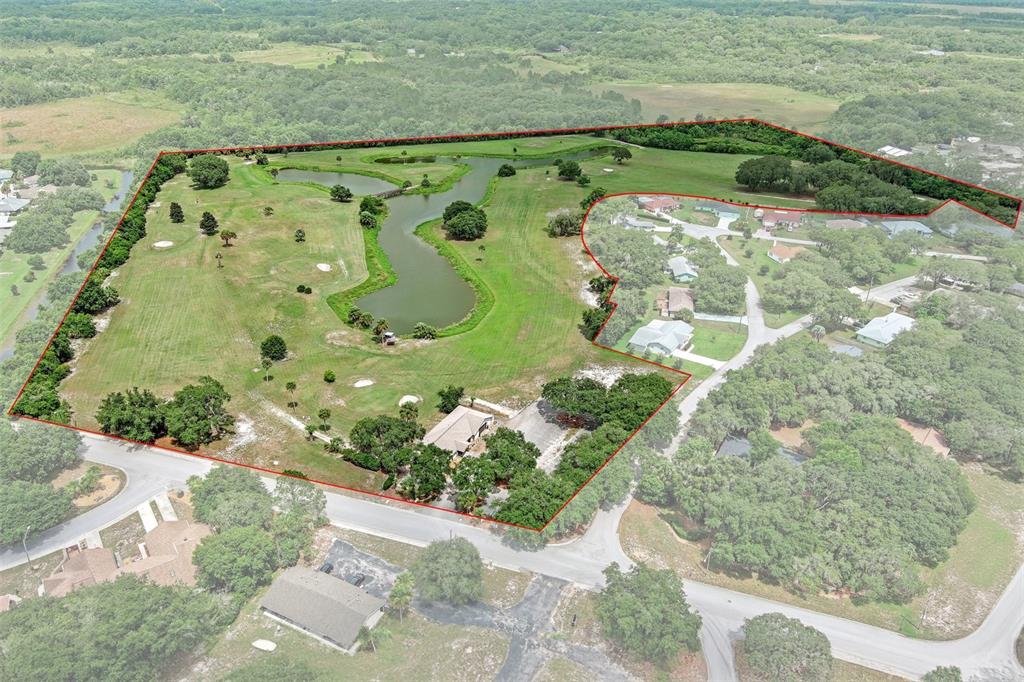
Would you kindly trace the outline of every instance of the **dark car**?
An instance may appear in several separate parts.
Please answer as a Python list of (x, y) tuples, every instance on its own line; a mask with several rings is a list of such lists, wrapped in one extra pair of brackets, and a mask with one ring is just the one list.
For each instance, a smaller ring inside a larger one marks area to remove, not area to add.
[(328, 562), (324, 562), (319, 568), (318, 570), (323, 573), (330, 574), (333, 570), (333, 565)]
[(349, 583), (356, 587), (360, 587), (365, 581), (367, 576), (362, 573), (358, 573), (350, 576), (346, 578)]

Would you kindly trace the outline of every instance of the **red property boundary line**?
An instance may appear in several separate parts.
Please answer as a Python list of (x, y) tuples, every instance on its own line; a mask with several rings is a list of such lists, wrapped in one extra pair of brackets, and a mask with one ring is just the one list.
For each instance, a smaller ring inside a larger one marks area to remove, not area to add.
[[(691, 121), (507, 132), (460, 134), (294, 144), (229, 147), (159, 152), (140, 182), (132, 198), (79, 288), (15, 398), (6, 411), (8, 416), (70, 429), (123, 442), (241, 467), (267, 474), (295, 478), (324, 486), (443, 512), (499, 525), (542, 533), (554, 520), (633, 438), (680, 390), (693, 377), (689, 373), (600, 344), (596, 341), (617, 308), (617, 303), (611, 302), (611, 310), (591, 342), (594, 346), (683, 376), (669, 395), (587, 479), (540, 528), (502, 521), (481, 515), (444, 508), (421, 502), (315, 479), (300, 477), (251, 464), (238, 462), (169, 446), (137, 441), (81, 427), (29, 416), (14, 414), (13, 410), (45, 355), (121, 226), (128, 211), (134, 204), (160, 159), (166, 155), (193, 155), (207, 153), (229, 153), (249, 151), (269, 151), (308, 150), (327, 147), (369, 148), (391, 146), (404, 143), (425, 144), (432, 142), (449, 142), (589, 133), (641, 128), (652, 128), (723, 123), (757, 123), (833, 146), (1017, 201), (1017, 213), (1013, 226), (1003, 223), (980, 211), (953, 199), (948, 199), (927, 214), (901, 217), (927, 217), (951, 202), (969, 209), (993, 221), (1014, 230), (1024, 206), (1024, 201), (1016, 197), (899, 162), (755, 118), (739, 118), (704, 121)], [(792, 209), (727, 201), (711, 197), (663, 192), (623, 192), (602, 197), (588, 207), (583, 218), (580, 237), (584, 249), (605, 276), (614, 282), (603, 300), (608, 303), (620, 279), (608, 272), (591, 252), (584, 235), (586, 222), (594, 206), (605, 199), (622, 196), (669, 196), (712, 200), (731, 205), (782, 210), (805, 213), (819, 213), (897, 217), (883, 214), (825, 211), (818, 209)]]

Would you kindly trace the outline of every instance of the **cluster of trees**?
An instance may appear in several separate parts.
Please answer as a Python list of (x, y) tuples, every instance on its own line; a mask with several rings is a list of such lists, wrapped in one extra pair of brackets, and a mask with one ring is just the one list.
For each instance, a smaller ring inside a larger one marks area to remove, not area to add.
[(8, 420), (0, 420), (0, 546), (35, 536), (65, 519), (70, 511), (72, 497), (69, 491), (55, 487), (49, 482), (61, 471), (76, 466), (80, 460), (78, 450), (82, 438), (73, 431), (39, 424), (21, 423), (16, 431)]
[(849, 286), (856, 285), (869, 289), (894, 272), (900, 264), (912, 262), (915, 254), (925, 249), (920, 235), (902, 234), (891, 240), (878, 228), (868, 228), (857, 230), (832, 230), (820, 228), (812, 231), (812, 238), (820, 244), (816, 250), (804, 252), (774, 272), (772, 278), (764, 288), (763, 305), (766, 311), (776, 313), (795, 311), (814, 314), (814, 324), (822, 326), (827, 332), (837, 329), (845, 318), (857, 319), (861, 313), (862, 305), (860, 299), (848, 291)]
[(44, 195), (35, 202), (32, 209), (18, 216), (17, 222), (7, 235), (3, 242), (3, 247), (17, 253), (39, 254), (66, 246), (69, 242), (68, 230), (74, 220), (74, 214), (78, 211), (91, 210), (98, 211), (105, 203), (101, 195), (92, 189), (75, 187), (60, 188), (56, 193)]
[(24, 600), (18, 607), (0, 615), (0, 641), (5, 653), (0, 659), (0, 679), (25, 679), (80, 680), (84, 682), (100, 682), (111, 679), (142, 680), (157, 677), (182, 656), (191, 653), (234, 620), (238, 610), (215, 595), (180, 586), (168, 587), (158, 586), (135, 576), (122, 576), (114, 581), (80, 588), (60, 599), (46, 596)]
[[(921, 359), (937, 354), (907, 347), (889, 357), (856, 359), (835, 354), (808, 339), (792, 339), (759, 351), (749, 365), (737, 371), (702, 403), (691, 422), (691, 436), (672, 461), (654, 460), (642, 478), (639, 495), (653, 502), (673, 506), (694, 522), (710, 543), (707, 561), (714, 568), (747, 570), (801, 592), (848, 590), (871, 600), (906, 601), (921, 590), (916, 567), (943, 561), (975, 503), (955, 462), (936, 458), (932, 451), (919, 445), (888, 416), (926, 403), (941, 411), (941, 401), (920, 399), (925, 386), (908, 383), (889, 359), (897, 356), (923, 371)], [(779, 446), (766, 431), (774, 425), (801, 425), (809, 418), (823, 421), (804, 433), (812, 459), (797, 466), (779, 454)], [(731, 434), (747, 435), (755, 447), (747, 459), (715, 455), (715, 445)], [(943, 348), (943, 361), (949, 364), (948, 345)]]
[(883, 174), (895, 180), (898, 176), (890, 172), (891, 165), (878, 160), (870, 164), (858, 164), (836, 159), (828, 146), (820, 144), (805, 150), (804, 157), (810, 163), (795, 165), (789, 157), (773, 155), (747, 160), (739, 165), (735, 177), (737, 182), (755, 191), (775, 191), (799, 194), (814, 192), (818, 207), (832, 211), (884, 213), (889, 214), (920, 214), (928, 212), (935, 204), (917, 198), (910, 188), (883, 180), (878, 174)]
[(229, 433), (235, 420), (226, 410), (226, 404), (231, 398), (220, 383), (211, 377), (203, 376), (194, 384), (189, 384), (178, 390), (170, 400), (162, 401), (148, 390), (135, 388), (122, 392), (109, 393), (101, 402), (97, 410), (96, 419), (103, 432), (140, 442), (152, 442), (167, 435), (182, 446), (190, 450), (215, 441)]
[[(72, 158), (49, 158), (37, 161), (35, 172), (39, 177), (39, 184), (44, 185), (50, 184), (58, 186), (68, 186), (75, 185), (86, 188), (91, 182), (91, 175), (80, 160)], [(26, 168), (31, 164), (23, 160), (21, 167)]]
[(193, 558), (200, 585), (210, 590), (228, 592), (240, 603), (251, 596), (261, 586), (269, 583), (275, 570), (296, 564), (304, 553), (309, 551), (313, 529), (325, 523), (324, 511), (326, 498), (322, 490), (305, 480), (287, 477), (276, 479), (273, 494), (267, 490), (258, 474), (249, 470), (232, 466), (214, 467), (205, 477), (191, 477), (188, 482), (196, 519), (211, 526), (215, 532), (203, 539), (194, 551)]
[(411, 574), (414, 578), (415, 591), (423, 600), (445, 602), (457, 605), (466, 604), (479, 600), (483, 595), (483, 565), (478, 551), (472, 543), (464, 538), (457, 537), (446, 541), (436, 541), (427, 546), (411, 568)]
[[(609, 389), (591, 379), (562, 378), (548, 383), (542, 388), (542, 397), (558, 412), (559, 420), (594, 430), (566, 446), (558, 465), (550, 475), (537, 468), (522, 468), (511, 476), (508, 485), (509, 495), (500, 505), (494, 517), (499, 520), (531, 528), (544, 527), (572, 495), (604, 465), (634, 431), (668, 399), (673, 389), (672, 383), (660, 375), (653, 374), (624, 374)], [(573, 530), (573, 525), (563, 525), (562, 531)], [(579, 522), (586, 514), (573, 517)]]
[(584, 215), (582, 211), (570, 210), (561, 210), (549, 219), (547, 230), (547, 234), (552, 237), (574, 236), (581, 234)]
[[(117, 291), (102, 285), (112, 270), (127, 262), (132, 246), (146, 235), (146, 213), (163, 183), (185, 170), (187, 162), (184, 156), (179, 154), (162, 155), (154, 165), (149, 178), (140, 186), (137, 197), (121, 219), (119, 228), (110, 241), (88, 277), (72, 312), (92, 316), (118, 303)], [(61, 327), (49, 347), (43, 354), (27, 382), (20, 398), (11, 410), (15, 413), (65, 423), (71, 421), (71, 407), (59, 394), (59, 383), (71, 372), (67, 364), (75, 356), (71, 343), (73, 329)], [(58, 302), (71, 300), (83, 275), (61, 276), (48, 291), (49, 312), (39, 321), (48, 322), (50, 331), (60, 318)], [(34, 335), (47, 328), (40, 325), (32, 328)], [(17, 354), (19, 363), (27, 363), (26, 358)]]
[(442, 228), (450, 239), (469, 241), (483, 237), (487, 229), (487, 216), (483, 210), (466, 201), (458, 200), (446, 206), (442, 218)]
[(366, 195), (360, 200), (359, 215), (359, 221), (362, 226), (367, 229), (375, 229), (380, 226), (380, 223), (387, 211), (387, 206), (383, 199), (372, 195)]
[(664, 665), (673, 660), (684, 647), (693, 653), (700, 650), (699, 632), (702, 618), (689, 608), (680, 578), (671, 569), (655, 570), (643, 564), (637, 564), (628, 572), (622, 572), (618, 565), (614, 563), (604, 571), (606, 586), (597, 597), (596, 613), (604, 635), (632, 655), (642, 660)]

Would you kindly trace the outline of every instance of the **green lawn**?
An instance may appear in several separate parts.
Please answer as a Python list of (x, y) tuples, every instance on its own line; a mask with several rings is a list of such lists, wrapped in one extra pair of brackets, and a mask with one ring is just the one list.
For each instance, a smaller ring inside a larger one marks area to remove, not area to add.
[(810, 205), (805, 201), (783, 197), (768, 199), (761, 195), (744, 191), (734, 180), (736, 169), (744, 161), (753, 156), (631, 147), (632, 159), (620, 165), (605, 156), (580, 163), (585, 173), (590, 174), (593, 187), (602, 187), (609, 193), (634, 192), (663, 192), (709, 196), (732, 201), (806, 208)]
[(694, 328), (693, 346), (689, 349), (694, 353), (717, 360), (727, 361), (734, 356), (742, 349), (747, 337), (747, 329), (745, 325), (696, 320), (692, 323)]
[[(152, 209), (146, 236), (113, 280), (123, 300), (112, 312), (109, 327), (87, 346), (62, 390), (75, 409), (76, 423), (94, 427), (93, 415), (100, 400), (109, 392), (140, 385), (166, 397), (183, 384), (207, 373), (223, 382), (233, 398), (229, 408), (261, 436), (256, 443), (240, 444), (229, 457), (264, 466), (298, 469), (332, 482), (376, 489), (381, 478), (331, 457), (268, 407), (298, 401), (295, 417), (307, 424), (322, 406), (332, 410), (332, 432), (346, 432), (360, 416), (396, 412), (398, 399), (407, 393), (424, 397), (421, 419), (428, 424), (441, 418), (434, 410), (436, 392), (448, 383), (463, 385), (471, 396), (522, 404), (535, 398), (543, 382), (595, 361), (622, 362), (619, 357), (603, 353), (580, 335), (577, 328), (584, 306), (578, 291), (590, 274), (579, 269), (579, 241), (548, 238), (543, 229), (549, 211), (578, 202), (586, 192), (573, 184), (550, 180), (537, 168), (500, 182), (487, 207), (491, 219), (482, 254), (478, 243), (453, 245), (496, 295), (494, 307), (472, 331), (429, 343), (408, 341), (387, 349), (371, 343), (367, 335), (343, 325), (326, 303), (327, 296), (359, 283), (366, 275), (357, 205), (331, 202), (326, 193), (310, 186), (287, 183), (274, 184), (261, 169), (232, 158), (232, 181), (222, 189), (194, 191), (183, 176), (168, 182), (159, 196), (161, 207)], [(294, 355), (272, 369), (273, 381), (264, 383), (259, 367), (258, 344), (270, 332), (283, 335)], [(223, 227), (240, 235), (232, 248), (198, 233), (195, 222), (201, 211), (213, 211)], [(171, 225), (165, 211), (172, 200), (183, 205), (187, 223)], [(306, 243), (296, 244), (291, 233), (300, 224), (307, 233)], [(332, 385), (321, 381), (324, 370), (333, 369), (339, 379)], [(305, 283), (315, 290), (311, 297), (295, 293), (295, 286)], [(170, 249), (156, 250), (152, 244), (163, 239), (175, 242)], [(375, 385), (357, 390), (352, 384), (366, 377)], [(333, 264), (331, 273), (317, 271), (316, 263)], [(294, 396), (284, 389), (289, 380), (299, 384)], [(220, 453), (232, 445), (227, 440), (213, 448)], [(263, 217), (262, 208), (273, 206), (274, 216)], [(216, 268), (217, 253), (223, 254), (224, 269)]]
[[(24, 277), (31, 270), (27, 261), (32, 254), (20, 254), (5, 250), (0, 256), (0, 347), (5, 346), (9, 336), (13, 334), (25, 312), (53, 279), (77, 244), (93, 225), (100, 214), (96, 211), (87, 210), (77, 212), (68, 230), (69, 242), (66, 247), (41, 254), (46, 268), (35, 272), (35, 281), (25, 282)], [(105, 201), (109, 201), (115, 194), (120, 185), (120, 171), (112, 169), (99, 169), (90, 171), (98, 177), (91, 183), (91, 187), (103, 195)], [(20, 295), (13, 296), (10, 288), (12, 284), (17, 286)], [(106, 187), (106, 180), (113, 180), (114, 188)]]

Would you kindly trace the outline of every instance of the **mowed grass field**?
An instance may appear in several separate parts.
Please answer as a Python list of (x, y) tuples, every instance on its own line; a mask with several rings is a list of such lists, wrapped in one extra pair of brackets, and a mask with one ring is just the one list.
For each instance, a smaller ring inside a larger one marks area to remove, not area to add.
[(632, 158), (619, 165), (606, 156), (581, 162), (584, 172), (591, 177), (591, 186), (604, 188), (609, 194), (628, 192), (661, 192), (707, 196), (730, 201), (791, 207), (809, 208), (808, 202), (797, 199), (782, 197), (767, 198), (763, 195), (745, 192), (734, 180), (736, 170), (740, 163), (754, 157), (743, 155), (707, 153), (631, 147)]
[(698, 113), (710, 118), (756, 117), (805, 131), (814, 132), (822, 130), (827, 119), (841, 104), (840, 100), (800, 91), (787, 87), (750, 83), (666, 84), (626, 82), (614, 82), (594, 86), (596, 91), (614, 90), (629, 99), (640, 100), (644, 118), (650, 121), (663, 114), (674, 120), (693, 120)]
[[(238, 419), (237, 435), (210, 447), (211, 454), (266, 467), (298, 469), (318, 479), (365, 489), (377, 489), (381, 478), (326, 454), (320, 442), (307, 442), (301, 424), (319, 423), (318, 409), (331, 409), (329, 434), (345, 434), (360, 417), (395, 412), (402, 395), (422, 397), (420, 421), (428, 426), (441, 418), (435, 407), (437, 391), (450, 383), (465, 387), (467, 395), (522, 406), (536, 398), (543, 383), (591, 364), (628, 365), (633, 361), (592, 346), (577, 330), (585, 304), (579, 292), (595, 271), (578, 238), (550, 239), (544, 229), (552, 211), (577, 206), (590, 189), (556, 179), (547, 167), (523, 169), (514, 177), (496, 180), (485, 206), (490, 227), (484, 240), (452, 246), (494, 295), (495, 304), (477, 326), (466, 332), (434, 341), (403, 340), (393, 348), (373, 344), (366, 333), (344, 325), (326, 303), (327, 297), (365, 280), (364, 233), (357, 221), (358, 202), (343, 204), (330, 201), (326, 189), (306, 184), (275, 182), (263, 168), (230, 157), (231, 179), (226, 186), (212, 190), (193, 190), (184, 174), (166, 183), (149, 215), (147, 234), (110, 281), (123, 300), (111, 310), (107, 327), (80, 352), (62, 392), (74, 408), (76, 424), (96, 429), (95, 412), (104, 395), (137, 386), (166, 397), (185, 384), (207, 374), (222, 382), (233, 397), (229, 407)], [(542, 153), (593, 143), (594, 137), (569, 137), (408, 147), (408, 154), (475, 154)], [(648, 187), (685, 191), (713, 185), (711, 172), (686, 173), (706, 156), (673, 151), (679, 166), (658, 186), (657, 171), (647, 171)], [(272, 381), (263, 381), (258, 346), (271, 333), (283, 336), (290, 350), (289, 358), (271, 368)], [(212, 211), (223, 228), (239, 234), (230, 248), (197, 230), (201, 212)], [(271, 163), (324, 164), (325, 152), (271, 156)], [(730, 157), (731, 164), (719, 164), (718, 187), (726, 187), (739, 157)], [(171, 201), (182, 204), (187, 222), (172, 225), (167, 214)], [(301, 226), (307, 234), (305, 243), (294, 242), (294, 231)], [(311, 296), (296, 293), (300, 283), (314, 288)], [(343, 151), (340, 166), (350, 165), (352, 151)], [(338, 378), (330, 385), (321, 378), (328, 369)], [(171, 248), (154, 249), (158, 241), (173, 241)], [(355, 388), (359, 380), (372, 380), (372, 386)], [(399, 166), (414, 174), (419, 163)], [(287, 381), (298, 384), (294, 393), (285, 390)], [(319, 263), (331, 265), (330, 273), (316, 269)]]
[(152, 93), (122, 93), (67, 99), (52, 103), (0, 109), (0, 154), (8, 155), (19, 151), (36, 150), (46, 156), (104, 151), (124, 147), (143, 135), (178, 121), (183, 110), (182, 106)]

